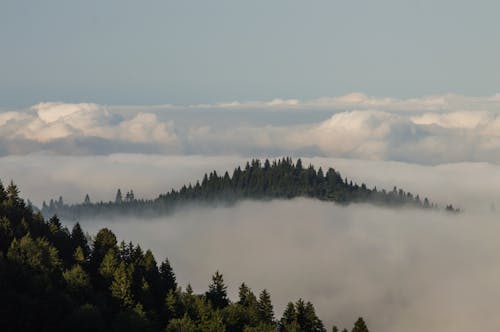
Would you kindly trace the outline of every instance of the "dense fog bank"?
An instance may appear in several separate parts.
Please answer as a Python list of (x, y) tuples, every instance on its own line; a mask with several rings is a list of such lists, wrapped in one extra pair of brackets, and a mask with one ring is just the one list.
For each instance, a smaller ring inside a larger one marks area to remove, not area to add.
[(497, 285), (500, 275), (499, 246), (496, 235), (500, 230), (500, 224), (493, 213), (480, 214), (464, 213), (459, 215), (415, 210), (391, 210), (356, 204), (345, 207), (309, 200), (300, 199), (291, 201), (255, 202), (244, 202), (234, 207), (214, 209), (193, 207), (170, 217), (147, 221), (129, 219), (92, 221), (84, 224), (92, 232), (109, 225), (121, 239), (137, 241), (147, 247), (151, 247), (159, 258), (168, 256), (184, 286), (189, 281), (197, 291), (206, 290), (211, 275), (216, 268), (224, 272), (232, 299), (236, 297), (238, 284), (243, 281), (255, 289), (267, 288), (271, 293), (277, 313), (281, 314), (287, 299), (302, 297), (315, 303), (320, 316), (329, 326), (333, 323), (348, 326), (359, 314), (365, 317), (374, 331), (467, 331), (480, 328), (490, 332), (500, 325), (500, 318), (492, 313), (500, 297)]

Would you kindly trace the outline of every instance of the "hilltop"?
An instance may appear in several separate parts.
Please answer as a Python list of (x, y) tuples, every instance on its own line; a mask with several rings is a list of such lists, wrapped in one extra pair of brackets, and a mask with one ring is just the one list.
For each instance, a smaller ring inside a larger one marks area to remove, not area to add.
[[(61, 195), (58, 200), (50, 200), (49, 204), (44, 202), (41, 211), (44, 216), (49, 217), (55, 214), (62, 218), (71, 220), (113, 214), (132, 214), (147, 217), (167, 214), (189, 203), (216, 205), (231, 205), (238, 201), (246, 199), (258, 200), (289, 199), (300, 197), (304, 197), (341, 204), (366, 203), (390, 207), (409, 207), (427, 209), (439, 209), (438, 205), (432, 202), (426, 197), (422, 198), (417, 194), (410, 193), (396, 187), (388, 191), (384, 189), (370, 188), (364, 183), (358, 184), (344, 177), (332, 167), (325, 171), (321, 167), (317, 170), (311, 165), (304, 167), (300, 158), (295, 162), (288, 157), (271, 161), (267, 159), (263, 161), (256, 159), (247, 162), (243, 168), (239, 167), (233, 170), (231, 175), (227, 171), (221, 176), (215, 171), (205, 174), (201, 180), (183, 186), (179, 189), (172, 189), (168, 192), (161, 194), (155, 199), (143, 199), (135, 197), (133, 190), (127, 191), (124, 196), (119, 188), (114, 200), (106, 202), (92, 202), (88, 194), (82, 203), (69, 205), (65, 203)], [(447, 204), (446, 210), (455, 212), (460, 211)]]

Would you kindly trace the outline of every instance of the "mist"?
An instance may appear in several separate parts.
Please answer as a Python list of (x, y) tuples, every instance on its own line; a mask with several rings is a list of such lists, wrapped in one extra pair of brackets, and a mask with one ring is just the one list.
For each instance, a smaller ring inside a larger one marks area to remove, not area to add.
[(494, 331), (500, 324), (500, 317), (494, 313), (500, 302), (500, 290), (497, 286), (500, 279), (499, 241), (500, 223), (494, 214), (454, 214), (408, 209), (393, 210), (358, 204), (342, 207), (334, 204), (303, 199), (288, 201), (258, 202), (247, 201), (230, 208), (193, 208), (184, 210), (172, 216), (145, 221), (126, 218), (116, 220), (94, 220), (83, 225), (93, 233), (103, 227), (111, 227), (120, 239), (137, 242), (153, 250), (158, 260), (170, 259), (181, 285), (191, 284), (196, 291), (203, 292), (207, 290), (211, 275), (218, 269), (223, 272), (231, 298), (236, 299), (238, 285), (244, 281), (257, 293), (264, 288), (270, 290), (277, 317), (280, 317), (287, 301), (302, 298), (313, 302), (320, 316), (330, 329), (332, 324), (349, 327), (359, 315), (365, 317), (372, 331), (469, 331), (473, 330)]
[[(497, 236), (500, 232), (499, 215), (493, 208), (500, 196), (500, 166), (488, 163), (466, 162), (431, 166), (399, 162), (316, 157), (302, 158), (304, 164), (334, 168), (353, 181), (390, 190), (394, 186), (427, 197), (441, 206), (450, 203), (466, 211), (459, 215), (409, 209), (390, 209), (358, 204), (345, 206), (305, 199), (265, 202), (243, 201), (232, 207), (208, 208), (191, 205), (170, 216), (153, 219), (137, 219), (125, 217), (81, 221), (84, 229), (94, 235), (101, 227), (110, 227), (121, 240), (132, 241), (153, 250), (158, 261), (169, 257), (181, 287), (190, 283), (197, 292), (205, 292), (216, 269), (223, 272), (231, 298), (236, 300), (238, 285), (244, 280), (256, 293), (265, 288), (271, 292), (276, 317), (280, 317), (287, 302), (302, 298), (312, 302), (328, 328), (333, 324), (349, 328), (358, 316), (364, 316), (371, 331), (468, 331), (472, 330), (495, 331), (500, 324), (500, 318), (492, 312), (500, 301), (500, 261), (497, 257), (500, 247)], [(62, 195), (67, 202), (81, 202), (87, 192), (93, 201), (112, 200), (117, 188), (133, 189), (137, 197), (153, 198), (161, 193), (201, 178), (204, 173), (215, 169), (220, 174), (244, 163), (249, 158), (241, 156), (178, 156), (131, 154), (113, 154), (105, 156), (57, 156), (42, 153), (23, 156), (0, 157), (1, 180), (14, 179), (21, 189), (23, 197), (29, 198), (36, 203)]]

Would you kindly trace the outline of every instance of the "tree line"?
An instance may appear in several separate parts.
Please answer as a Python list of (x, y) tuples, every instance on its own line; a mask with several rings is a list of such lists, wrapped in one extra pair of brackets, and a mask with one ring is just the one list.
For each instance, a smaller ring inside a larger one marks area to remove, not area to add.
[[(0, 181), (0, 295), (0, 326), (3, 331), (107, 331), (225, 332), (324, 332), (326, 328), (316, 313), (313, 304), (302, 299), (288, 303), (280, 319), (275, 316), (270, 293), (264, 289), (257, 295), (243, 282), (239, 288), (238, 300), (230, 301), (222, 274), (216, 271), (205, 293), (195, 294), (189, 283), (184, 290), (179, 286), (170, 261), (166, 258), (158, 264), (152, 252), (132, 243), (118, 242), (114, 233), (108, 228), (100, 229), (94, 237), (84, 232), (79, 223), (75, 223), (71, 230), (61, 224), (56, 215), (46, 220), (19, 196), (19, 190), (12, 181), (5, 189)], [(368, 332), (363, 318), (358, 318), (350, 332)], [(332, 331), (339, 331), (334, 325)]]
[[(42, 214), (47, 217), (56, 214), (65, 219), (78, 219), (84, 217), (88, 218), (99, 215), (127, 213), (145, 216), (150, 215), (154, 216), (169, 213), (181, 206), (191, 203), (216, 205), (225, 204), (232, 204), (243, 199), (265, 200), (276, 199), (290, 199), (298, 197), (305, 197), (334, 202), (341, 204), (358, 203), (369, 203), (382, 206), (399, 207), (406, 206), (427, 209), (438, 209), (437, 204), (430, 202), (427, 197), (423, 198), (396, 187), (389, 191), (376, 189), (377, 187), (369, 188), (363, 182), (361, 185), (342, 177), (340, 173), (331, 167), (325, 172), (321, 167), (317, 170), (311, 165), (304, 167), (300, 158), (295, 163), (288, 157), (271, 161), (254, 159), (246, 163), (244, 168), (238, 167), (230, 174), (226, 171), (222, 176), (213, 171), (204, 175), (201, 181), (183, 186), (179, 190), (174, 189), (151, 200), (136, 198), (132, 189), (124, 195), (118, 188), (114, 201), (104, 202), (92, 202), (87, 194), (83, 203), (67, 205), (60, 196), (58, 200), (50, 200), (49, 204), (43, 202), (41, 210)], [(445, 211), (460, 212), (450, 204), (446, 206)]]

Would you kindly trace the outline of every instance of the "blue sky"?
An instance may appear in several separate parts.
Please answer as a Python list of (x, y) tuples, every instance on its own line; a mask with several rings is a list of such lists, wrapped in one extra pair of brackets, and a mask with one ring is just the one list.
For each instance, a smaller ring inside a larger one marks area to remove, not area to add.
[(42, 101), (93, 102), (108, 104), (187, 104), (237, 100), (269, 100), (275, 98), (295, 98), (306, 100), (324, 96), (337, 96), (356, 91), (375, 96), (388, 96), (401, 98), (440, 94), (451, 92), (474, 96), (494, 94), (500, 90), (500, 46), (498, 39), (500, 32), (500, 1), (404, 1), (400, 0), (360, 1), (260, 1), (123, 1), (43, 1), (5, 0), (0, 3), (0, 107), (28, 106)]

